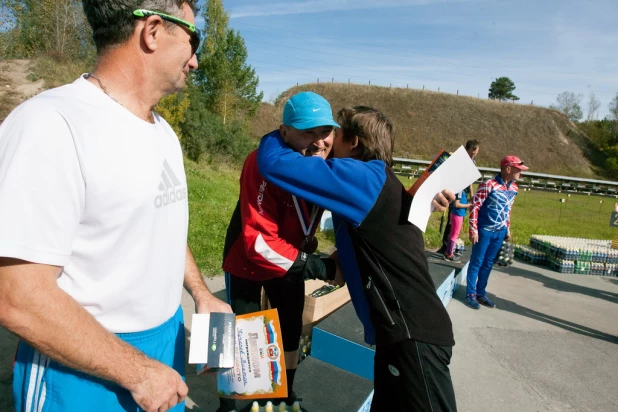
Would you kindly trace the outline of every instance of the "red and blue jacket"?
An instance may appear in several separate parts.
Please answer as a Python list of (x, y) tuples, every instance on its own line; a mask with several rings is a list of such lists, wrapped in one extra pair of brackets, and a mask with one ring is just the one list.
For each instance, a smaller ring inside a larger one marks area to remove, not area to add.
[(476, 192), (474, 197), (469, 219), (469, 231), (471, 235), (478, 233), (479, 228), (483, 229), (496, 231), (504, 229), (510, 230), (510, 217), (513, 203), (518, 192), (518, 187), (515, 181), (505, 183), (500, 174), (495, 177), (480, 184)]

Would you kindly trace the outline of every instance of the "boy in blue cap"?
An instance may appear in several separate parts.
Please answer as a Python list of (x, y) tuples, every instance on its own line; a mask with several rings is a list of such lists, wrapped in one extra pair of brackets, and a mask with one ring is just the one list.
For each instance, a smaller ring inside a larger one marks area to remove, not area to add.
[[(260, 310), (261, 287), (265, 290), (272, 307), (278, 310), (281, 325), (288, 386), (288, 397), (285, 401), (290, 407), (297, 399), (293, 386), (298, 359), (298, 345), (301, 334), (305, 292), (304, 279), (319, 279), (331, 282), (335, 277), (337, 266), (333, 258), (321, 258), (313, 253), (317, 248), (317, 241), (314, 236), (323, 209), (291, 194), (267, 182), (258, 171), (256, 150), (247, 157), (240, 178), (240, 197), (227, 231), (224, 252), (223, 268), (226, 273), (226, 284), (228, 301), (236, 314), (250, 313)], [(330, 104), (322, 97), (310, 91), (293, 95), (284, 106), (282, 125), (267, 136), (276, 136), (285, 140), (295, 151), (307, 156), (328, 157), (333, 143), (334, 130), (340, 126), (333, 120)], [(234, 410), (234, 401), (221, 399), (220, 412)]]

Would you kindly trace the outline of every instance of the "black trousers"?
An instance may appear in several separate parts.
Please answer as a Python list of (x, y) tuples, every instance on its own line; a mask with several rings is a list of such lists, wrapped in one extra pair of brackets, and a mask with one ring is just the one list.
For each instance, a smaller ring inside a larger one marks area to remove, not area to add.
[(443, 234), (442, 240), (442, 244), (438, 251), (435, 253), (445, 253), (448, 249), (449, 238), (451, 229), (450, 217), (448, 214), (446, 217), (446, 225)]
[(297, 351), (302, 330), (302, 316), (304, 307), (305, 289), (304, 280), (300, 276), (292, 278), (277, 278), (261, 281), (254, 281), (230, 275), (227, 285), (231, 308), (237, 315), (255, 312), (260, 310), (261, 290), (263, 286), (272, 307), (278, 310), (281, 329), (283, 348), (285, 352)]
[(453, 348), (429, 344), (412, 340), (407, 340), (396, 344), (386, 345), (377, 345), (376, 349), (374, 369), (374, 394), (371, 408), (371, 412), (394, 412), (398, 411), (407, 412), (453, 412), (457, 410), (455, 396), (450, 373), (449, 366)]

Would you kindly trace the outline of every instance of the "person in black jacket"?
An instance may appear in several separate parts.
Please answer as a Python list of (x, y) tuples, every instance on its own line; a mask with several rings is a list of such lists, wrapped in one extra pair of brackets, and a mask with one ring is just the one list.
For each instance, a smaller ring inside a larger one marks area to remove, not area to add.
[[(357, 314), (365, 326), (365, 341), (376, 344), (372, 411), (456, 411), (456, 403), (449, 368), (454, 342), (451, 320), (436, 293), (424, 253), (423, 233), (407, 220), (412, 199), (392, 170), (393, 125), (383, 113), (368, 107), (359, 106), (342, 110), (337, 114), (341, 132), (335, 135), (332, 159), (305, 158), (288, 147), (280, 137), (272, 134), (263, 137), (258, 152), (258, 165), (260, 172), (266, 179), (293, 194), (332, 211), (339, 259)], [(455, 197), (449, 189), (437, 194), (433, 202), (438, 211), (443, 211)]]

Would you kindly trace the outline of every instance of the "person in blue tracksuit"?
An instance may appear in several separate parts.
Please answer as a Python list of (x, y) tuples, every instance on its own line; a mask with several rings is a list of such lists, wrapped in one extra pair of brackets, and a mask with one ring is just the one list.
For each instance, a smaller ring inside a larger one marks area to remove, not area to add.
[[(297, 196), (332, 211), (339, 258), (357, 312), (366, 328), (365, 340), (376, 345), (372, 411), (456, 411), (456, 403), (449, 368), (454, 342), (451, 320), (435, 291), (424, 253), (423, 233), (407, 220), (412, 199), (392, 170), (393, 125), (383, 113), (368, 107), (343, 108), (338, 114), (337, 122), (342, 126), (334, 138), (333, 159), (306, 158), (295, 152), (276, 134), (263, 136), (258, 151), (258, 166), (261, 174), (269, 181)], [(434, 206), (443, 211), (454, 198), (453, 192), (445, 191), (435, 196)]]

